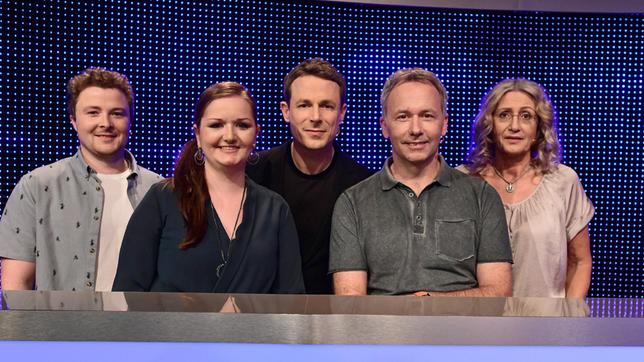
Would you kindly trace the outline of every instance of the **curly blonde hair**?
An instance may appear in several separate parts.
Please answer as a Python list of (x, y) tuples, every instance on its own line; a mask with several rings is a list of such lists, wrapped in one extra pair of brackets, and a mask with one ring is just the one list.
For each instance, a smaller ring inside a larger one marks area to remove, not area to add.
[(493, 116), (503, 96), (512, 91), (519, 91), (528, 95), (535, 102), (537, 119), (537, 132), (536, 139), (531, 148), (531, 165), (544, 174), (553, 171), (560, 162), (560, 146), (557, 135), (557, 122), (552, 104), (545, 90), (538, 83), (525, 79), (506, 79), (495, 85), (483, 99), (479, 113), (474, 121), (472, 136), (472, 147), (468, 156), (468, 168), (471, 174), (478, 174), (495, 160), (495, 144), (493, 128)]

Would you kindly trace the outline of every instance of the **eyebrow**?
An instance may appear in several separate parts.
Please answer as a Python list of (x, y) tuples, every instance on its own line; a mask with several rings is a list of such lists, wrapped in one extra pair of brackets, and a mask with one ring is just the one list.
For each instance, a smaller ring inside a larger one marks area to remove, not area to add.
[[(330, 99), (323, 99), (317, 103), (322, 104), (332, 104), (336, 105), (339, 103), (334, 100)], [(314, 103), (313, 101), (307, 98), (302, 98), (300, 99), (294, 99), (293, 102), (296, 103)]]
[[(528, 106), (523, 106), (519, 108), (519, 110), (523, 110), (527, 109), (534, 110), (536, 109), (536, 107)], [(496, 109), (498, 110), (496, 111), (505, 110), (512, 110), (512, 107), (500, 107)]]
[[(226, 120), (221, 118), (204, 118), (205, 121), (217, 121), (226, 122)], [(232, 122), (245, 121), (252, 121), (252, 118), (235, 118), (237, 119), (233, 119)]]
[(124, 111), (128, 111), (129, 109), (129, 107), (121, 107), (107, 108), (96, 105), (90, 105), (83, 107), (82, 110), (99, 109), (106, 109), (109, 111), (120, 110)]
[[(438, 114), (442, 112), (438, 110), (432, 108), (428, 108), (426, 109), (422, 109), (418, 111), (419, 114), (426, 113), (433, 113)], [(394, 110), (393, 113), (396, 114), (405, 113), (412, 114), (415, 112), (412, 112), (409, 108), (406, 108), (402, 109)]]

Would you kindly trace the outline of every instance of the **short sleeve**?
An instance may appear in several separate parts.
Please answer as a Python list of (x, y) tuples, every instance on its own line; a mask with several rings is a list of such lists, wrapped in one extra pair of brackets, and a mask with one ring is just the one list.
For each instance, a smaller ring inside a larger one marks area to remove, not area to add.
[(509, 239), (505, 213), (502, 202), (499, 195), (489, 184), (485, 183), (480, 198), (479, 244), (477, 259), (478, 263), (495, 262), (512, 262), (512, 253)]
[(0, 221), (0, 257), (5, 258), (34, 262), (36, 258), (35, 252), (36, 246), (36, 196), (34, 191), (36, 180), (29, 174), (23, 176), (12, 192), (3, 211)]
[(357, 217), (353, 205), (346, 192), (345, 192), (337, 199), (334, 209), (332, 220), (330, 243), (329, 273), (345, 271), (363, 270), (367, 270), (367, 264), (363, 248), (359, 239)]
[(567, 167), (566, 167), (569, 171), (566, 176), (567, 188), (566, 213), (566, 232), (568, 241), (572, 240), (590, 221), (594, 214), (595, 210), (591, 200), (587, 197), (579, 179), (575, 171)]

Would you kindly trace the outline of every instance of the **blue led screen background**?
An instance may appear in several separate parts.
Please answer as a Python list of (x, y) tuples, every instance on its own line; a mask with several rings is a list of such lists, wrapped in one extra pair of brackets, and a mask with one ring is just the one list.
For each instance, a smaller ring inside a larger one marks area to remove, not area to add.
[(246, 85), (257, 98), (262, 134), (257, 147), (264, 150), (289, 140), (289, 133), (279, 111), (282, 79), (289, 69), (305, 58), (322, 57), (334, 63), (347, 78), (349, 109), (338, 140), (343, 149), (372, 170), (378, 170), (391, 150), (379, 132), (379, 92), (388, 74), (402, 67), (420, 66), (438, 73), (449, 92), (449, 129), (440, 151), (453, 167), (463, 162), (469, 146), (470, 123), (477, 112), (482, 95), (496, 82), (507, 77), (526, 77), (546, 86), (560, 117), (560, 137), (564, 150), (564, 162), (576, 170), (597, 211), (590, 225), (594, 266), (590, 297), (644, 297), (644, 245), (642, 241), (644, 142), (643, 138), (644, 16), (434, 9), (325, 2), (223, 1), (84, 2), (74, 1), (30, 2), (2, 1), (1, 125), (0, 210), (20, 176), (32, 169), (75, 153), (78, 143), (66, 114), (65, 86), (68, 79), (86, 67), (101, 66), (124, 73), (130, 78), (137, 97), (129, 147), (141, 164), (167, 177), (179, 148), (190, 139), (193, 106), (202, 89), (215, 82), (234, 79)]

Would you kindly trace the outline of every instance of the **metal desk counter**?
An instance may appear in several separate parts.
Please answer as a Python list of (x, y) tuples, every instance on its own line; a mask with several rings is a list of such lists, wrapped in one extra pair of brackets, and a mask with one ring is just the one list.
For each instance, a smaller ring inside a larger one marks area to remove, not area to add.
[(644, 308), (641, 299), (589, 299), (587, 305), (583, 300), (535, 298), (466, 298), (387, 296), (347, 297), (343, 296), (159, 293), (14, 292), (6, 291), (2, 294), (0, 317), (0, 340), (41, 341), (97, 341), (202, 342), (301, 344), (470, 345), (559, 346), (644, 346)]

